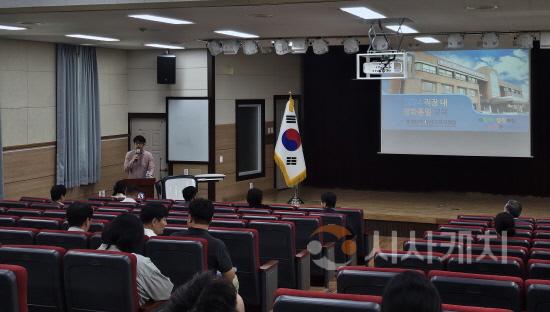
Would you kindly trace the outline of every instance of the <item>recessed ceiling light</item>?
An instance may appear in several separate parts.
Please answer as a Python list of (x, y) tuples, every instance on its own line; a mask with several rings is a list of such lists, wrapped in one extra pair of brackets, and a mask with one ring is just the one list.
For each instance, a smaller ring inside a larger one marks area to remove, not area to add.
[(184, 49), (184, 47), (172, 45), (161, 44), (155, 43), (147, 43), (149, 44), (145, 44), (145, 46), (156, 48), (169, 49)]
[(159, 22), (164, 23), (177, 25), (188, 24), (194, 24), (193, 22), (185, 20), (172, 18), (158, 16), (147, 14), (140, 14), (136, 15), (129, 15), (129, 17), (151, 21)]
[(234, 37), (245, 38), (249, 39), (254, 38), (259, 38), (259, 36), (252, 34), (242, 32), (231, 30), (215, 30), (214, 32), (216, 33)]
[(106, 37), (96, 36), (92, 35), (76, 34), (69, 34), (65, 37), (77, 38), (89, 40), (104, 41), (109, 42), (113, 42), (120, 41), (119, 39)]
[(344, 8), (340, 8), (340, 10), (367, 20), (374, 19), (383, 19), (387, 17), (383, 15), (366, 7), (346, 7)]
[(385, 27), (393, 31), (406, 34), (414, 33), (418, 33), (418, 31), (406, 25), (386, 25)]
[(433, 44), (434, 43), (440, 43), (440, 41), (433, 37), (427, 36), (423, 36), (419, 37), (415, 37), (414, 39), (423, 43)]
[(499, 6), (495, 4), (491, 4), (487, 5), (469, 5), (464, 8), (467, 10), (495, 10), (499, 8)]
[(9, 30), (13, 31), (18, 30), (25, 30), (28, 28), (22, 27), (10, 26), (4, 25), (0, 25), (0, 30)]

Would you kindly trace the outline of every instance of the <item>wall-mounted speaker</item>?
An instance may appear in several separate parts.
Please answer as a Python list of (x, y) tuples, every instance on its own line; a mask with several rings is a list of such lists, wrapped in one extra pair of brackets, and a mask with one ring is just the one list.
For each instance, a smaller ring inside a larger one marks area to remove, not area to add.
[(157, 84), (175, 84), (176, 80), (176, 55), (162, 55), (157, 57)]

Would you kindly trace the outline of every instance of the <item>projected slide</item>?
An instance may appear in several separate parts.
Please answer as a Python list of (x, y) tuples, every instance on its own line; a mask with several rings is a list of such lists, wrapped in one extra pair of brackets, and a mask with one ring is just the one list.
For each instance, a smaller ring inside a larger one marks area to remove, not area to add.
[(500, 49), (491, 50), (409, 52), (407, 61), (408, 72), (407, 79), (386, 80), (382, 82), (381, 111), (381, 153), (406, 154), (527, 157), (531, 157), (530, 134), (530, 51), (525, 49)]

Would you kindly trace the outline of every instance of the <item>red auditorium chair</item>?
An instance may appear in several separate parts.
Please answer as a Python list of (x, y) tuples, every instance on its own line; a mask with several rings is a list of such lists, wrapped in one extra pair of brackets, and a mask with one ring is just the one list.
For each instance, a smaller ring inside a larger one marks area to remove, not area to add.
[(62, 209), (57, 209), (53, 210), (51, 209), (47, 209), (49, 210), (44, 210), (42, 216), (45, 217), (54, 218), (58, 218), (65, 219), (66, 217), (66, 210)]
[(246, 228), (248, 224), (246, 220), (234, 219), (213, 219), (210, 224), (210, 226), (215, 227), (238, 228)]
[(61, 209), (60, 205), (57, 203), (31, 203), (30, 206), (30, 208), (37, 209), (44, 209), (42, 210), (49, 209), (57, 209), (57, 210)]
[(511, 257), (502, 257), (496, 256), (492, 257), (488, 256), (472, 256), (468, 259), (465, 255), (453, 255), (448, 258), (446, 264), (446, 269), (449, 271), (469, 273), (495, 275), (512, 276), (524, 278), (525, 274), (525, 268), (523, 260), (521, 258)]
[(174, 285), (174, 289), (191, 279), (196, 273), (208, 270), (207, 259), (207, 255), (208, 245), (205, 239), (186, 237), (155, 236), (149, 238), (145, 244), (145, 256), (149, 257), (152, 261), (163, 274), (168, 277)]
[(242, 214), (271, 214), (272, 211), (269, 209), (251, 208), (238, 208), (237, 211), (237, 213)]
[(130, 253), (90, 250), (71, 250), (66, 253), (63, 264), (66, 307), (68, 311), (115, 311), (136, 312), (140, 310), (136, 276), (136, 256)]
[(213, 216), (215, 218), (233, 219), (239, 219), (239, 215), (235, 213), (219, 213), (215, 212)]
[(281, 210), (292, 211), (296, 210), (296, 207), (291, 205), (285, 204), (272, 204), (268, 205), (271, 209), (276, 210)]
[(323, 213), (324, 211), (325, 210), (321, 207), (302, 207), (304, 206), (296, 208), (299, 211), (303, 211), (307, 213)]
[[(386, 285), (395, 276), (409, 269), (397, 268), (377, 268), (361, 266), (343, 266), (338, 268), (336, 277), (337, 283), (337, 292), (344, 294), (372, 295), (377, 296), (382, 296)], [(416, 271), (423, 275), (426, 274), (422, 271)]]
[(445, 254), (458, 254), (464, 252), (464, 245), (461, 243), (446, 241), (428, 240), (424, 240), (418, 239), (404, 242), (404, 251), (435, 252)]
[(323, 292), (298, 290), (281, 288), (275, 292), (275, 300), (273, 308), (273, 312), (332, 312), (336, 311), (341, 312), (380, 312), (381, 297), (377, 296), (327, 293)]
[(537, 224), (536, 229), (542, 231), (550, 231), (550, 223), (545, 223), (541, 224)]
[[(324, 243), (335, 242), (335, 258), (337, 263), (348, 263), (352, 265), (357, 264), (357, 253), (350, 256), (344, 253), (342, 248), (342, 244), (344, 243), (345, 239), (341, 237), (336, 237), (332, 234), (327, 232), (322, 233)], [(309, 215), (312, 216), (317, 216), (321, 217), (322, 222), (324, 226), (333, 224), (347, 229), (347, 218), (346, 214), (338, 213), (310, 212)], [(361, 233), (354, 233), (355, 236), (352, 239), (355, 243), (357, 247), (357, 234)], [(306, 209), (318, 209), (316, 208), (303, 208)]]
[(296, 249), (295, 242), (295, 227), (294, 223), (287, 221), (265, 221), (253, 220), (249, 222), (248, 227), (257, 230), (259, 235), (260, 261), (263, 263), (273, 260), (278, 260), (278, 286), (285, 288), (304, 289), (309, 289), (310, 285), (310, 256), (307, 249)]
[(84, 249), (88, 248), (89, 244), (88, 244), (90, 233), (74, 231), (54, 230), (42, 230), (35, 235), (35, 243), (38, 245), (43, 245), (56, 246), (64, 248), (68, 250), (71, 249)]
[(442, 311), (445, 312), (512, 312), (512, 310), (495, 308), (487, 308), (477, 307), (463, 306), (447, 304), (443, 304), (442, 307)]
[(401, 268), (419, 270), (427, 271), (434, 270), (442, 270), (445, 268), (444, 261), (444, 254), (435, 252), (431, 253), (423, 252), (418, 252), (410, 253), (406, 251), (399, 251), (395, 252), (387, 251), (381, 251), (376, 253), (374, 260), (374, 266), (381, 268)]
[(88, 248), (94, 250), (98, 248), (99, 248), (102, 243), (102, 241), (101, 237), (102, 233), (98, 232), (94, 233), (89, 237), (89, 239)]
[(539, 239), (550, 239), (550, 231), (540, 230), (535, 230), (534, 233), (534, 238)]
[(0, 200), (0, 207), (13, 208), (24, 208), (29, 206), (29, 204), (28, 202), (24, 202), (11, 200)]
[(187, 229), (187, 227), (188, 226), (179, 224), (181, 225), (171, 224), (173, 225), (167, 225), (164, 230), (163, 235), (164, 236), (170, 236), (172, 233), (180, 231)]
[(20, 217), (19, 216), (7, 215), (0, 215), (0, 227), (12, 227), (16, 226), (17, 221)]
[(535, 248), (546, 248), (550, 249), (550, 239), (534, 239), (532, 242), (532, 247)]
[(101, 202), (106, 202), (117, 201), (119, 200), (113, 197), (107, 197), (93, 196), (88, 198), (88, 201)]
[(370, 250), (368, 243), (368, 238), (367, 234), (365, 230), (364, 213), (363, 209), (351, 208), (337, 208), (334, 210), (338, 213), (346, 215), (346, 225), (354, 232), (356, 240), (357, 252), (357, 260), (358, 264), (364, 264), (366, 256)]
[(23, 227), (41, 229), (46, 229), (59, 230), (62, 225), (64, 220), (59, 218), (39, 217), (25, 217), (20, 218), (17, 223), (17, 227)]
[(550, 260), (530, 259), (527, 266), (528, 278), (531, 279), (550, 280)]
[(282, 210), (274, 210), (273, 209), (272, 214), (281, 216), (305, 216), (308, 214), (305, 212), (300, 211)]
[(541, 219), (536, 219), (535, 223), (538, 225), (550, 224), (550, 218), (539, 218)]
[[(188, 217), (189, 213), (186, 211), (170, 211), (168, 215), (171, 216), (184, 217)], [(134, 211), (136, 210), (135, 208)]]
[(535, 219), (536, 218), (528, 217), (519, 217), (514, 219), (519, 222), (525, 222), (533, 224), (536, 222)]
[(6, 214), (12, 215), (23, 216), (41, 216), (44, 210), (40, 209), (20, 208), (9, 208), (6, 212)]
[(526, 312), (545, 312), (550, 311), (550, 281), (546, 280), (529, 279), (525, 282), (526, 296)]
[(171, 211), (188, 211), (189, 207), (189, 204), (187, 203), (185, 204), (173, 204), (170, 208)]
[(531, 247), (531, 239), (527, 238), (511, 237), (507, 237), (506, 241), (504, 241), (500, 238), (495, 236), (489, 235), (482, 235), (476, 237), (476, 243), (479, 244), (483, 244), (487, 243), (491, 245), (497, 245), (518, 246), (529, 248)]
[(468, 226), (485, 227), (489, 227), (490, 223), (490, 221), (477, 220), (463, 219), (449, 219), (447, 224), (454, 225), (458, 225), (462, 226), (464, 225)]
[(88, 231), (92, 233), (97, 232), (102, 232), (105, 226), (109, 221), (107, 220), (102, 220), (92, 219), (92, 222)]
[(274, 215), (260, 214), (243, 214), (241, 217), (242, 219), (247, 220), (270, 220), (274, 221), (278, 220), (278, 217)]
[(480, 255), (491, 252), (494, 256), (504, 256), (504, 255), (508, 256), (521, 258), (525, 262), (527, 261), (529, 254), (529, 249), (524, 247), (518, 246), (513, 246), (491, 245), (477, 244), (473, 244), (466, 247), (466, 253), (473, 255)]
[(453, 232), (466, 233), (470, 233), (473, 235), (478, 235), (483, 233), (484, 229), (483, 227), (475, 226), (455, 225), (445, 224), (447, 225), (441, 225), (438, 227), (438, 231), (443, 232)]
[(21, 266), (25, 268), (28, 274), (28, 302), (29, 310), (34, 311), (64, 311), (62, 264), (63, 257), (65, 253), (65, 249), (59, 247), (32, 245), (14, 245), (0, 247), (0, 263), (3, 263)]
[(174, 203), (175, 202), (171, 199), (146, 199), (145, 202), (145, 204), (150, 203), (159, 203), (168, 206), (172, 206)]
[(0, 244), (5, 245), (17, 244), (30, 245), (34, 244), (34, 238), (38, 230), (31, 228), (7, 227), (0, 227)]
[(132, 212), (133, 208), (118, 207), (100, 206), (102, 207), (97, 207), (94, 212), (99, 213), (107, 212), (122, 213), (128, 213)]
[(533, 231), (535, 227), (532, 223), (519, 221), (516, 220), (515, 223), (515, 228), (518, 229)]
[(108, 220), (110, 221), (114, 219), (119, 215), (122, 213), (116, 212), (94, 212), (94, 213), (93, 217), (96, 219)]
[(49, 198), (33, 197), (24, 196), (19, 199), (20, 202), (28, 202), (32, 204), (33, 203), (48, 203), (52, 201)]
[(550, 260), (550, 249), (542, 248), (531, 248), (530, 251), (529, 258), (532, 259), (546, 260)]
[(439, 271), (435, 270), (429, 272), (429, 278), (438, 290), (443, 303), (451, 304), (498, 308), (511, 310), (515, 312), (520, 312), (523, 306), (522, 298), (523, 296), (523, 279), (516, 277), (476, 274), (457, 272)]
[(27, 301), (27, 273), (24, 267), (14, 265), (0, 264), (0, 295), (0, 306), (2, 311), (11, 312), (28, 312)]
[(461, 243), (465, 245), (469, 243), (474, 243), (474, 237), (469, 233), (444, 232), (434, 231), (425, 231), (423, 236), (425, 240), (455, 242)]
[(236, 213), (237, 209), (232, 207), (220, 206), (215, 206), (214, 209), (215, 212), (218, 213)]
[(166, 219), (168, 224), (173, 225), (186, 225), (188, 221), (188, 217), (178, 216), (168, 216)]
[(477, 220), (486, 221), (492, 223), (494, 220), (494, 216), (480, 215), (460, 215), (459, 214), (458, 219), (473, 220)]
[(113, 201), (109, 201), (111, 202), (106, 202), (105, 205), (106, 206), (121, 208), (131, 208), (129, 209), (135, 208), (139, 205), (138, 204), (133, 202), (125, 202)]

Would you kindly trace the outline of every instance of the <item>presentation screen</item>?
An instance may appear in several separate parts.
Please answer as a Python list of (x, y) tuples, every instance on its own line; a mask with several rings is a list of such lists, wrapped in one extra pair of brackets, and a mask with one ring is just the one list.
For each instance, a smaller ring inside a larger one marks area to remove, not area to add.
[(407, 56), (407, 79), (384, 80), (381, 84), (381, 153), (402, 154), (521, 157), (531, 157), (530, 116), (530, 49), (496, 49), (491, 50), (437, 51), (409, 52)]

